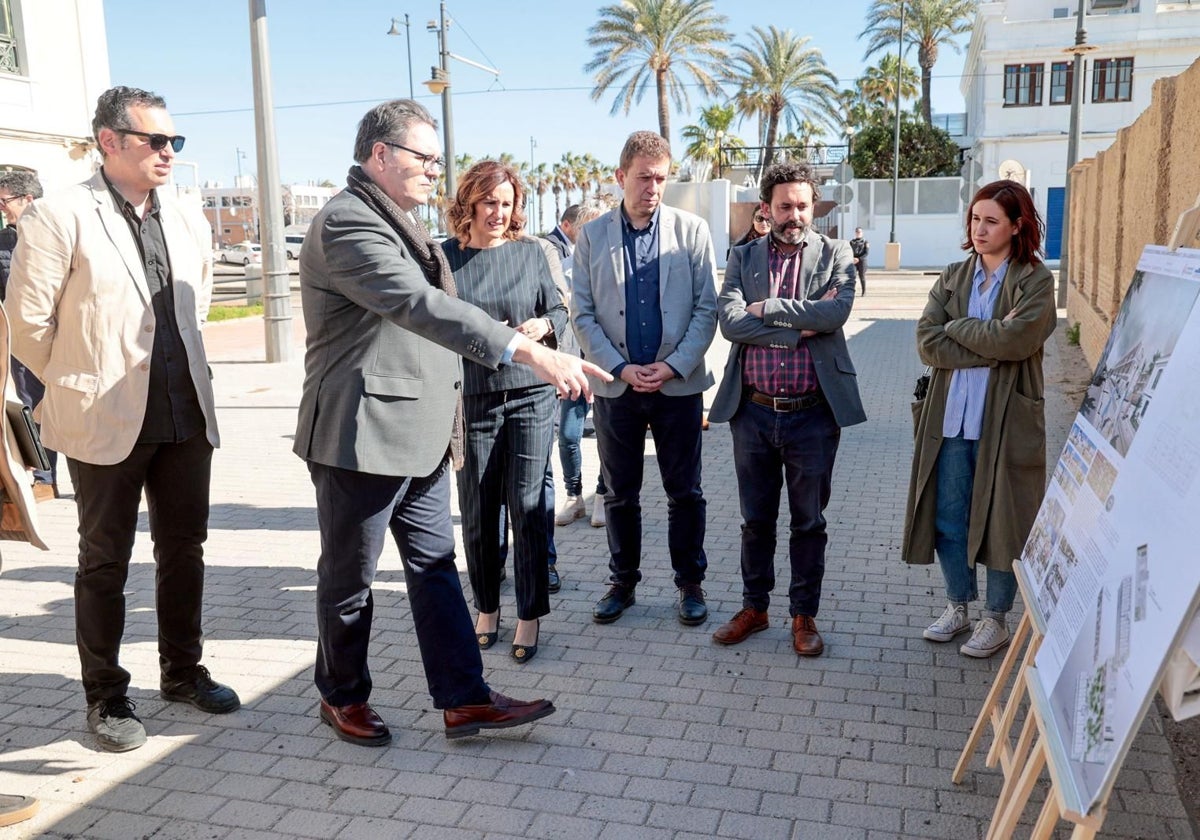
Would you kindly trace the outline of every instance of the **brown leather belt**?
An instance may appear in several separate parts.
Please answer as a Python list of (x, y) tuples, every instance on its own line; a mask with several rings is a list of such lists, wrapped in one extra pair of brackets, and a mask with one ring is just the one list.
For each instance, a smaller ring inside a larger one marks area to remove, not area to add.
[(778, 397), (747, 389), (744, 392), (747, 400), (756, 404), (771, 408), (776, 412), (785, 413), (811, 409), (825, 403), (825, 399), (819, 391), (796, 397)]

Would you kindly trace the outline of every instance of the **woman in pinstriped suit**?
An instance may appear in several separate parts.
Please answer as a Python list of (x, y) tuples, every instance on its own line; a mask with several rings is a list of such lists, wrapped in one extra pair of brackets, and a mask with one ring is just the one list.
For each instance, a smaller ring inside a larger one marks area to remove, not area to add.
[[(478, 616), (476, 629), (480, 647), (489, 648), (497, 641), (500, 622), (500, 584), (504, 566), (500, 551), (501, 505), (506, 503), (514, 533), (514, 571), (518, 620), (510, 654), (516, 662), (526, 663), (537, 653), (540, 617), (549, 613), (547, 566), (547, 502), (543, 488), (556, 405), (554, 390), (520, 366), (502, 365), (497, 371), (465, 361), (463, 394), (466, 442), (463, 467), (457, 478), (466, 560)], [(487, 159), (472, 166), (461, 179), (449, 216), (456, 236), (443, 244), (460, 296), (534, 340), (553, 344), (567, 327), (567, 308), (557, 287), (543, 243), (522, 235), (524, 194), (517, 172), (507, 165)]]

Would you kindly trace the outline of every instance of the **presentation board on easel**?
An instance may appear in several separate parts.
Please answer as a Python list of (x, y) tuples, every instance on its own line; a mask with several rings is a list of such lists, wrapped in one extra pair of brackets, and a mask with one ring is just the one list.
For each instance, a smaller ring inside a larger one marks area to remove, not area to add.
[(1066, 807), (1083, 815), (1106, 797), (1165, 671), (1168, 656), (1184, 642), (1200, 605), (1200, 563), (1195, 559), (1196, 519), (1200, 511), (1200, 387), (1196, 386), (1200, 355), (1200, 250), (1145, 249), (1047, 490), (1047, 494), (1017, 568), (1030, 610), (1043, 638), (1036, 655), (1032, 687), (1041, 699), (1041, 722)]

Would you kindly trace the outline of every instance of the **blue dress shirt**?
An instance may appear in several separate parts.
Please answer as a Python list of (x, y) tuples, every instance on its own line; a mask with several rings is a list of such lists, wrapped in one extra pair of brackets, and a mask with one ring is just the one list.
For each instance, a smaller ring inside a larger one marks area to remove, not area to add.
[[(954, 370), (951, 376), (943, 425), (943, 437), (950, 438), (960, 435), (967, 440), (980, 440), (988, 384), (991, 368), (986, 366)], [(993, 318), (995, 302), (1009, 265), (1009, 259), (1004, 260), (991, 275), (991, 285), (986, 292), (982, 290), (985, 274), (982, 260), (977, 257), (968, 306), (968, 317), (984, 320)]]
[[(627, 350), (630, 363), (646, 366), (656, 361), (662, 338), (663, 327), (659, 297), (659, 279), (660, 249), (659, 228), (660, 210), (656, 208), (647, 227), (640, 230), (634, 228), (622, 205), (621, 216), (625, 270), (625, 309)], [(622, 364), (613, 374), (619, 375)]]

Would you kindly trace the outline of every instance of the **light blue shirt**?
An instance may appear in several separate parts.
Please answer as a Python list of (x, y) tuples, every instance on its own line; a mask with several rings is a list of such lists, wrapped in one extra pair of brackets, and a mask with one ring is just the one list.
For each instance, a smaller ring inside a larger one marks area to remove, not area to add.
[[(991, 368), (984, 366), (954, 370), (951, 376), (943, 424), (943, 436), (947, 438), (957, 437), (960, 433), (965, 440), (980, 440), (988, 384)], [(995, 302), (1009, 265), (1009, 259), (1004, 260), (992, 275), (990, 288), (985, 292), (982, 288), (985, 276), (985, 270), (981, 259), (977, 258), (967, 313), (968, 317), (984, 320), (993, 318)]]

